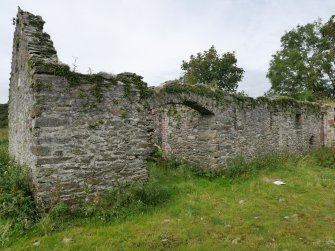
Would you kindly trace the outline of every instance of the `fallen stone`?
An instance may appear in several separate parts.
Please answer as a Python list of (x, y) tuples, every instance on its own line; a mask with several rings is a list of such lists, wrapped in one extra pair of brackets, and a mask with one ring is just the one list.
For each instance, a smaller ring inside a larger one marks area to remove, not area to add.
[(166, 247), (170, 246), (170, 242), (168, 238), (163, 238), (162, 241), (164, 247)]
[(281, 202), (285, 202), (286, 200), (283, 198), (281, 198), (277, 201)]
[(64, 237), (62, 241), (64, 244), (67, 244), (73, 240), (74, 239), (70, 238)]
[(290, 217), (294, 218), (298, 218), (298, 214), (294, 214)]
[(239, 243), (239, 239), (233, 239), (232, 242), (232, 244), (238, 244)]
[(41, 244), (40, 240), (36, 240), (33, 244), (35, 246), (40, 246), (40, 242)]
[(284, 181), (280, 180), (276, 180), (272, 182), (274, 184), (279, 186), (282, 185), (286, 185), (286, 183)]

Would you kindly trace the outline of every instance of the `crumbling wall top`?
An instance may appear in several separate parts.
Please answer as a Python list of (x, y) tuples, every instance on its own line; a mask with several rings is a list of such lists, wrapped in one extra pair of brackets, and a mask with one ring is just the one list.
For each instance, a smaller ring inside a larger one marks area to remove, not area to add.
[(29, 55), (29, 60), (33, 62), (40, 61), (58, 63), (57, 51), (55, 49), (52, 40), (50, 39), (50, 35), (43, 31), (44, 22), (41, 16), (34, 15), (28, 12), (23, 11), (19, 8), (16, 20), (15, 21), (17, 26), (20, 30), (20, 37), (15, 37), (15, 42), (18, 46), (20, 42), (20, 39), (24, 39), (27, 44), (27, 48)]

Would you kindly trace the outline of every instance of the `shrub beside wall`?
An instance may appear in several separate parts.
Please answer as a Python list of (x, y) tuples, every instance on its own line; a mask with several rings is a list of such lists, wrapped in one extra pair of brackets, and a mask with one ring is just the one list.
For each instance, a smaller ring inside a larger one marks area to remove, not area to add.
[(8, 104), (0, 104), (0, 128), (4, 128), (8, 127)]

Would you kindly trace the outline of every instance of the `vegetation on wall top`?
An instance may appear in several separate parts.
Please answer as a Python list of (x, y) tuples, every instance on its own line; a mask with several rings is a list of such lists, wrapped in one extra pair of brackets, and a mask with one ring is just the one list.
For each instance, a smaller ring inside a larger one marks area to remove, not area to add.
[(82, 84), (94, 84), (94, 94), (100, 102), (102, 97), (101, 88), (104, 85), (117, 85), (118, 81), (122, 82), (125, 86), (125, 96), (129, 96), (133, 86), (139, 90), (140, 98), (144, 98), (148, 97), (151, 91), (147, 86), (147, 83), (143, 81), (143, 77), (134, 73), (122, 73), (115, 75), (108, 74), (104, 73), (86, 74), (79, 73), (71, 70), (69, 66), (65, 64), (56, 63), (48, 62), (41, 60), (32, 59), (29, 61), (29, 65), (34, 72), (39, 74), (44, 73), (51, 74), (57, 76), (62, 76), (66, 78), (71, 88)]
[[(32, 34), (29, 30), (28, 34), (34, 38), (28, 42), (28, 50), (33, 50), (33, 51), (28, 62), (30, 69), (33, 74), (39, 74), (43, 73), (66, 77), (68, 84), (72, 87), (82, 84), (93, 84), (94, 86), (92, 95), (96, 97), (97, 102), (101, 102), (103, 96), (101, 86), (110, 84), (115, 85), (120, 81), (124, 84), (125, 96), (129, 96), (133, 86), (138, 89), (142, 99), (150, 95), (150, 90), (142, 79), (144, 78), (134, 73), (123, 73), (116, 75), (102, 73), (92, 74), (82, 74), (70, 69), (68, 65), (58, 62), (57, 58), (57, 54), (49, 35), (43, 31), (44, 22), (40, 16), (36, 16), (28, 12), (24, 12), (19, 9), (19, 14), (16, 20), (18, 25), (22, 21), (24, 26), (32, 26), (36, 29)], [(18, 36), (15, 40), (19, 40)]]
[[(160, 91), (161, 94), (168, 93), (193, 93), (206, 96), (214, 99), (220, 102), (231, 101), (244, 105), (249, 105), (266, 104), (274, 106), (293, 107), (307, 106), (315, 108), (320, 108), (319, 104), (307, 102), (300, 102), (288, 97), (269, 98), (262, 97), (255, 99), (242, 95), (234, 93), (237, 87), (237, 82), (241, 80), (243, 76), (244, 70), (236, 65), (237, 61), (235, 57), (234, 53), (226, 53), (220, 56), (213, 45), (208, 51), (191, 56), (189, 61), (183, 61), (182, 68), (184, 71), (184, 75), (179, 81), (175, 81), (165, 85)], [(42, 54), (33, 54), (28, 63), (33, 74), (45, 73), (57, 76), (62, 76), (66, 78), (70, 87), (77, 86), (83, 84), (93, 84), (92, 95), (96, 97), (97, 102), (101, 102), (103, 97), (102, 92), (102, 86), (115, 85), (120, 81), (124, 84), (124, 93), (126, 97), (131, 97), (132, 88), (135, 87), (139, 92), (142, 99), (150, 97), (152, 93), (152, 89), (148, 88), (142, 77), (134, 73), (121, 73), (117, 75), (103, 74), (83, 74), (71, 70), (69, 66), (50, 59), (56, 53), (49, 35), (42, 31), (44, 22), (41, 17), (28, 13), (29, 25), (32, 25), (38, 30), (31, 35), (36, 39), (28, 43), (34, 46), (41, 47), (43, 52)], [(204, 84), (195, 84), (200, 82)]]
[(172, 81), (166, 84), (160, 89), (160, 93), (164, 95), (164, 93), (172, 94), (175, 93), (191, 93), (208, 97), (216, 100), (216, 101), (224, 103), (227, 99), (229, 102), (232, 98), (232, 101), (243, 105), (250, 105), (265, 104), (276, 107), (280, 106), (285, 107), (291, 107), (298, 108), (296, 107), (306, 106), (315, 109), (320, 109), (321, 106), (318, 103), (306, 101), (300, 101), (290, 97), (284, 96), (280, 96), (273, 98), (262, 97), (254, 98), (234, 93), (223, 92), (222, 90), (216, 89), (211, 88), (205, 85), (199, 85), (201, 84), (193, 85), (185, 85), (180, 83), (177, 79), (176, 81)]
[(236, 91), (238, 84), (237, 84), (243, 77), (244, 70), (237, 66), (237, 60), (234, 52), (229, 52), (219, 55), (213, 45), (209, 50), (202, 53), (197, 53), (197, 55), (191, 55), (189, 61), (183, 61), (181, 68), (184, 72), (182, 79), (185, 84), (193, 85), (199, 83), (218, 88), (221, 90), (232, 92)]

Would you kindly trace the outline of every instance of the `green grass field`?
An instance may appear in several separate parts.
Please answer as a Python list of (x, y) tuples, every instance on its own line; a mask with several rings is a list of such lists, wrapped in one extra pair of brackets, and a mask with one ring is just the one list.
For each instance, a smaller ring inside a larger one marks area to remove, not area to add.
[[(122, 217), (115, 216), (108, 219), (100, 219), (101, 214), (94, 214), (90, 216), (61, 216), (57, 218), (49, 215), (44, 215), (25, 230), (8, 230), (11, 218), (2, 215), (0, 235), (2, 245), (9, 250), (157, 250), (168, 248), (175, 250), (335, 250), (335, 169), (323, 167), (323, 164), (333, 168), (334, 154), (332, 150), (325, 153), (321, 151), (300, 157), (290, 157), (275, 168), (265, 168), (244, 173), (234, 178), (221, 177), (211, 178), (197, 175), (182, 165), (173, 167), (162, 162), (149, 162), (149, 182), (164, 187), (170, 195), (157, 204), (143, 207), (130, 207)], [(287, 185), (278, 186), (271, 183), (275, 179), (283, 179)], [(3, 148), (8, 144), (0, 140)], [(0, 130), (1, 138), (5, 132)]]

